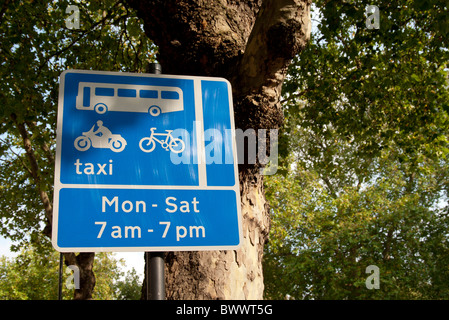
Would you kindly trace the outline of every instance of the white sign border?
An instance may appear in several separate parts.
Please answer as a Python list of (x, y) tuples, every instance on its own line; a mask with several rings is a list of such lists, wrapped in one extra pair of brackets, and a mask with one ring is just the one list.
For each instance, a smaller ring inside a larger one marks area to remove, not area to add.
[[(242, 244), (243, 238), (241, 205), (238, 169), (237, 148), (235, 136), (235, 126), (231, 84), (227, 79), (215, 77), (187, 76), (160, 74), (137, 73), (70, 69), (62, 72), (60, 78), (56, 135), (56, 149), (53, 206), (52, 229), (52, 244), (55, 249), (60, 252), (157, 252), (180, 251), (202, 251), (225, 250), (237, 250)], [(200, 177), (199, 186), (174, 186), (116, 185), (64, 184), (60, 182), (62, 140), (64, 100), (65, 76), (69, 73), (100, 74), (102, 75), (142, 77), (193, 80), (194, 84), (195, 110), (195, 119), (197, 122), (197, 130), (203, 134), (197, 134), (197, 142), (199, 158), (198, 169)], [(59, 191), (63, 188), (94, 189), (152, 189), (175, 190), (231, 190), (235, 191), (236, 197), (239, 239), (239, 243), (235, 245), (211, 246), (151, 246), (145, 247), (141, 246), (127, 247), (58, 247), (58, 240)], [(234, 180), (235, 182), (233, 187), (205, 187), (206, 178), (205, 173), (205, 151), (200, 140), (204, 134), (202, 107), (201, 84), (202, 80), (208, 81), (227, 82), (229, 109), (231, 129), (233, 133), (232, 140), (232, 144), (234, 167)]]

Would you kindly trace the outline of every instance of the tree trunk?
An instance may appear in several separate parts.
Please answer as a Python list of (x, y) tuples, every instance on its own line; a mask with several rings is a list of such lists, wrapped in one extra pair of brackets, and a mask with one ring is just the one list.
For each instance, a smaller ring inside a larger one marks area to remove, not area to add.
[[(158, 59), (165, 73), (191, 75), (218, 76), (227, 78), (232, 83), (236, 127), (242, 129), (277, 129), (282, 125), (283, 115), (279, 101), (282, 83), (291, 60), (306, 44), (310, 34), (310, 0), (225, 0), (215, 1), (193, 0), (128, 0), (129, 4), (135, 9), (144, 22), (146, 35), (159, 47)], [(262, 255), (269, 228), (270, 221), (263, 188), (263, 177), (260, 172), (261, 164), (239, 164), (239, 172), (244, 240), (239, 250), (231, 251), (172, 252), (166, 255), (166, 299), (263, 299)]]
[(79, 289), (75, 289), (74, 294), (74, 300), (91, 300), (96, 281), (94, 271), (93, 273), (93, 268), (95, 253), (79, 253), (77, 256), (73, 253), (65, 253), (64, 256), (66, 265), (76, 265), (79, 269), (80, 275), (79, 282), (80, 280), (80, 285)]
[(169, 253), (166, 257), (166, 299), (263, 299), (263, 283), (262, 262), (263, 248), (269, 229), (269, 218), (264, 197), (262, 180), (260, 176), (255, 180), (241, 182), (243, 226), (243, 237), (242, 245), (238, 250), (230, 251), (206, 251)]

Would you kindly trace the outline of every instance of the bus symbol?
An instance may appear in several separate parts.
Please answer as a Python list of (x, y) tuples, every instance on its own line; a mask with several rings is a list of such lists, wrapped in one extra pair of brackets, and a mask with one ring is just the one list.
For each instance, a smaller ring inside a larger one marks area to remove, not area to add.
[(183, 91), (177, 87), (166, 87), (160, 86), (138, 85), (114, 84), (80, 82), (78, 92), (76, 99), (76, 109), (81, 110), (94, 110), (99, 114), (116, 111), (123, 112), (131, 112), (148, 113), (153, 116), (157, 116), (161, 113), (175, 112), (184, 110), (183, 99)]

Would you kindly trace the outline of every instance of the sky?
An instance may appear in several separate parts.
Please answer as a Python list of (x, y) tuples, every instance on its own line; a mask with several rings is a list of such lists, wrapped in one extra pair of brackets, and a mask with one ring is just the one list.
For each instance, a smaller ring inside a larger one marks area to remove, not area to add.
[(11, 241), (2, 237), (0, 237), (0, 256), (15, 257), (17, 254), (13, 252), (10, 251), (10, 247), (12, 243)]

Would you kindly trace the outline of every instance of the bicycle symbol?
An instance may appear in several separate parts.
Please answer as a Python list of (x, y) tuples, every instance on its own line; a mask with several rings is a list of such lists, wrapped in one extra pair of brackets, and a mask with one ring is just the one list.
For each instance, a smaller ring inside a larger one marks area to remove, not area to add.
[[(171, 134), (174, 130), (166, 130), (165, 129), (166, 133), (155, 133), (156, 128), (154, 127), (150, 129), (151, 133), (150, 137), (145, 137), (140, 140), (139, 145), (140, 149), (144, 152), (149, 153), (155, 149), (157, 141), (166, 151), (171, 151), (175, 153), (179, 153), (185, 150), (185, 144), (182, 140), (178, 138), (174, 138)], [(155, 136), (162, 137), (167, 137), (164, 139), (159, 139)]]

